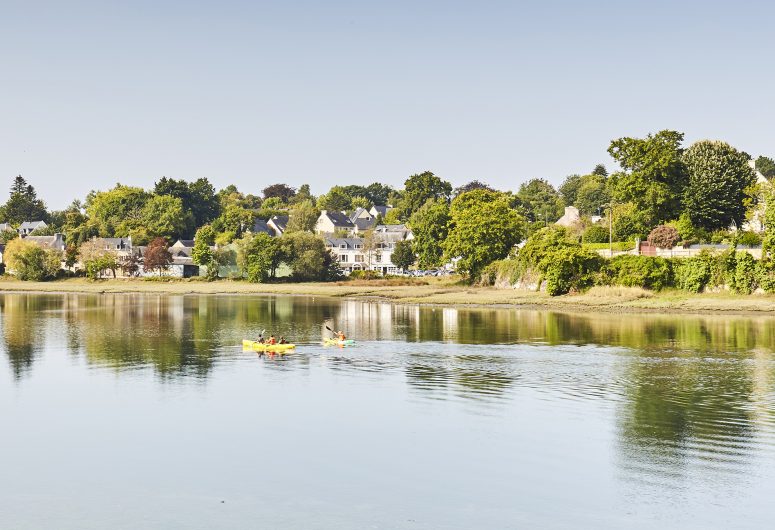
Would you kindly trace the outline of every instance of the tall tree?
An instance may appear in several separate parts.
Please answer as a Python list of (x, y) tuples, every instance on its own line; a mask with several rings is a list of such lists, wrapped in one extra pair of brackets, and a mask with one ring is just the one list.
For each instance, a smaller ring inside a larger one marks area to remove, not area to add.
[(563, 210), (563, 203), (558, 192), (545, 179), (534, 179), (522, 184), (517, 192), (517, 196), (522, 203), (528, 220), (532, 222), (543, 222), (546, 224), (555, 222), (562, 216)]
[(565, 179), (558, 189), (561, 198), (564, 206), (571, 206), (575, 205), (578, 191), (583, 182), (583, 177), (577, 174), (573, 174), (566, 177)]
[(458, 258), (457, 270), (466, 276), (472, 281), (477, 279), (485, 266), (496, 260), (505, 258), (518, 242), (523, 238), (525, 231), (525, 219), (511, 207), (511, 199), (505, 194), (483, 190), (476, 190), (455, 198), (450, 207), (450, 227), (449, 234), (443, 244), (446, 257), (450, 259)]
[(15, 178), (10, 191), (10, 197), (6, 203), (2, 208), (2, 212), (5, 218), (4, 221), (13, 225), (17, 225), (25, 221), (49, 220), (45, 205), (42, 200), (38, 199), (36, 192), (33, 186), (27, 183), (23, 177), (20, 175)]
[(478, 180), (473, 180), (457, 188), (453, 191), (453, 195), (457, 196), (467, 192), (472, 191), (476, 189), (485, 189), (490, 191), (494, 191), (494, 189), (488, 185)]
[(607, 177), (609, 174), (604, 164), (597, 164), (591, 173), (591, 174), (604, 177)]
[(710, 230), (728, 229), (733, 223), (739, 227), (744, 220), (746, 209), (746, 202), (752, 198), (752, 188), (756, 181), (755, 173), (749, 165), (750, 156), (721, 141), (702, 141), (694, 143), (685, 153), (683, 159), (689, 174), (689, 184), (686, 189), (684, 203), (693, 225)]
[(290, 211), (288, 223), (286, 228), (286, 232), (302, 231), (313, 232), (318, 219), (320, 215), (320, 211), (315, 207), (312, 201), (308, 200), (296, 204)]
[(328, 193), (319, 197), (317, 203), (318, 208), (322, 210), (333, 211), (344, 211), (350, 208), (352, 198), (342, 186), (333, 186)]
[(607, 189), (605, 177), (594, 174), (583, 177), (581, 186), (579, 187), (576, 200), (574, 204), (583, 215), (593, 215), (602, 213), (601, 207), (610, 201), (610, 197)]
[(392, 263), (401, 270), (406, 270), (415, 262), (416, 258), (411, 241), (398, 241), (395, 245), (391, 257)]
[(608, 180), (613, 199), (618, 203), (628, 202), (634, 204), (642, 225), (651, 227), (678, 217), (682, 208), (682, 200), (688, 180), (688, 174), (682, 158), (683, 149), (680, 147), (685, 134), (676, 131), (664, 130), (653, 135), (649, 134), (645, 139), (625, 137), (613, 141), (608, 149), (609, 153), (619, 164), (624, 171), (615, 173)]
[(444, 262), (443, 257), (444, 252), (442, 245), (448, 235), (449, 213), (449, 204), (443, 199), (430, 199), (410, 217), (409, 221), (414, 237), (412, 244), (417, 255), (419, 267), (424, 269), (441, 266)]
[(448, 201), (452, 191), (452, 185), (448, 182), (443, 180), (431, 172), (427, 171), (422, 173), (410, 176), (405, 182), (405, 187), (398, 210), (402, 219), (406, 220), (410, 218), (412, 214), (421, 208), (430, 199)]
[(141, 188), (117, 184), (112, 190), (97, 192), (87, 198), (86, 210), (90, 219), (94, 224), (101, 237), (126, 237), (132, 232), (142, 227), (143, 217), (143, 209), (146, 203), (152, 196)]

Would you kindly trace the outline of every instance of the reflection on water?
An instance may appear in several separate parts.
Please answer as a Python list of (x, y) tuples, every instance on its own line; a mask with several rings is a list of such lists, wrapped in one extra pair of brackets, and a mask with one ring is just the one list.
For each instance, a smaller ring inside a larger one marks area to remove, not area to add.
[[(277, 378), (307, 378), (325, 369), (339, 385), (367, 383), (377, 389), (401, 384), (410, 400), (456, 404), (467, 413), (501, 415), (506, 425), (529, 411), (539, 417), (560, 412), (569, 416), (554, 428), (558, 437), (573, 439), (576, 434), (567, 418), (593, 423), (614, 434), (610, 449), (616, 479), (633, 487), (631, 493), (679, 491), (695, 480), (715, 487), (741, 487), (766, 459), (775, 458), (775, 317), (582, 314), (527, 310), (435, 308), (300, 297), (91, 295), (43, 295), (7, 294), (0, 297), (1, 342), (12, 384), (22, 385), (48, 357), (62, 354), (100, 372), (113, 372), (119, 377), (141, 371), (154, 375), (159, 385), (205, 383), (219, 372), (219, 367), (261, 364), (265, 373)], [(289, 337), (301, 347), (288, 356), (259, 356), (240, 350), (241, 339), (257, 336), (262, 330)], [(325, 323), (344, 329), (360, 342), (358, 348), (326, 348), (319, 346)], [(540, 462), (544, 449), (539, 443), (530, 449)]]

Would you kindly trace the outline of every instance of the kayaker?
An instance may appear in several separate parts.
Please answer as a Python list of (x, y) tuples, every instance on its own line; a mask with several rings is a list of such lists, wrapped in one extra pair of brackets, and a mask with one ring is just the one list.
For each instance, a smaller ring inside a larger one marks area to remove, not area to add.
[(277, 343), (277, 341), (273, 334), (271, 335), (269, 339), (268, 344), (272, 345), (276, 345)]
[(340, 341), (345, 341), (346, 339), (346, 337), (343, 331), (340, 330), (337, 334)]
[(281, 335), (279, 342), (279, 344), (288, 344), (287, 340), (282, 336)]
[(265, 339), (264, 339), (263, 335), (260, 335), (258, 340), (257, 342), (261, 344), (263, 344), (265, 343)]

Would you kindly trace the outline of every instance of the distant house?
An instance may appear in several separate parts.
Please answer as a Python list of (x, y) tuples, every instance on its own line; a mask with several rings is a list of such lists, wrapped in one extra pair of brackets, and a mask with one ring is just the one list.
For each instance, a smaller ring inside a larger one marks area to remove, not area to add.
[(323, 210), (320, 215), (316, 223), (315, 232), (319, 234), (333, 234), (339, 231), (346, 231), (352, 233), (356, 228), (350, 218), (342, 212), (339, 212)]
[(65, 244), (63, 235), (60, 233), (50, 236), (26, 236), (24, 241), (32, 242), (43, 248), (61, 251), (65, 250)]
[(575, 226), (581, 222), (581, 219), (579, 211), (576, 207), (570, 206), (565, 207), (565, 214), (554, 224), (561, 226), (567, 227), (569, 228)]
[(13, 227), (8, 223), (0, 223), (0, 232), (7, 231), (14, 231)]
[(266, 223), (269, 228), (274, 231), (274, 236), (278, 237), (282, 236), (286, 229), (289, 220), (289, 216), (285, 215), (280, 215), (278, 216), (274, 216), (267, 221)]
[(343, 238), (325, 237), (325, 245), (334, 256), (341, 269), (347, 274), (357, 270), (371, 270), (380, 272), (384, 274), (393, 274), (400, 271), (392, 262), (392, 254), (395, 248), (395, 244), (401, 241), (413, 239), (413, 233), (404, 225), (379, 225), (374, 228), (374, 241), (373, 248), (369, 250), (365, 249), (365, 243), (364, 238), (357, 237)]
[[(193, 263), (191, 255), (193, 248), (182, 244), (179, 246), (171, 246), (168, 250), (172, 256), (173, 260), (167, 269), (161, 272), (161, 276), (166, 277), (180, 277), (185, 278), (194, 277), (199, 275), (199, 266)], [(141, 264), (139, 272), (139, 276), (148, 277), (159, 276), (159, 271), (146, 271)], [(137, 254), (142, 260), (147, 248), (146, 246), (134, 247)], [(191, 240), (181, 240), (185, 242)]]
[(34, 231), (38, 229), (42, 229), (48, 226), (44, 221), (40, 220), (41, 221), (26, 221), (21, 224), (18, 230), (20, 236), (24, 237), (30, 234)]
[(336, 238), (330, 237), (325, 239), (326, 246), (336, 259), (341, 269), (347, 274), (355, 270), (364, 270), (368, 269), (367, 259), (363, 249), (363, 238)]
[(117, 255), (120, 256), (128, 255), (132, 253), (132, 242), (131, 236), (125, 238), (121, 237), (117, 238), (100, 238), (104, 243), (105, 250), (111, 251)]
[(381, 216), (384, 218), (388, 212), (394, 209), (392, 206), (378, 205), (374, 205), (369, 211), (374, 218)]
[(364, 232), (372, 228), (376, 222), (376, 216), (372, 215), (372, 213), (364, 208), (358, 207), (350, 217), (350, 220), (353, 224), (357, 232)]

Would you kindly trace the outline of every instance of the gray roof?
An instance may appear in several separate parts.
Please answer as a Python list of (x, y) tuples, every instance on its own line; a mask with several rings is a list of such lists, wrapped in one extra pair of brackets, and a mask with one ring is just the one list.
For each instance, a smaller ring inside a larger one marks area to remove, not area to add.
[(354, 224), (356, 228), (360, 231), (364, 231), (370, 229), (375, 224), (376, 220), (372, 218), (366, 219), (364, 218), (354, 219)]
[(182, 246), (188, 248), (193, 248), (195, 241), (192, 239), (180, 239), (174, 244), (180, 243), (179, 247), (180, 246)]
[(38, 228), (42, 224), (43, 226), (47, 226), (45, 222), (41, 220), (37, 221), (28, 221), (22, 222), (19, 228), (20, 230), (29, 229), (34, 229)]
[(118, 238), (102, 238), (111, 249), (132, 249), (131, 238), (126, 238), (120, 237)]
[(353, 223), (347, 215), (341, 212), (331, 211), (326, 211), (323, 215), (327, 216), (331, 221), (333, 225), (337, 228), (353, 228), (355, 227)]
[(254, 221), (253, 233), (265, 233), (271, 236), (275, 236), (274, 230), (270, 228), (265, 220), (257, 219)]
[(270, 219), (280, 230), (284, 231), (286, 228), (288, 223), (289, 217), (288, 215), (276, 215)]
[(326, 244), (328, 247), (339, 248), (344, 244), (349, 249), (354, 249), (356, 244), (363, 245), (363, 238), (325, 238)]
[(23, 240), (32, 242), (42, 247), (47, 248), (60, 249), (64, 248), (64, 240), (61, 234), (58, 234), (50, 236), (26, 236)]
[(373, 208), (377, 213), (378, 215), (382, 215), (384, 217), (392, 208), (388, 206), (382, 205), (374, 205)]

